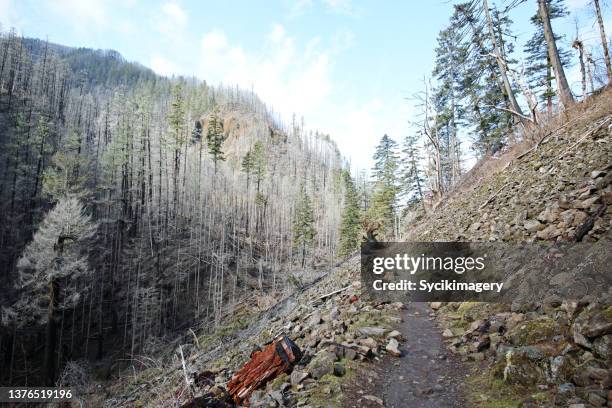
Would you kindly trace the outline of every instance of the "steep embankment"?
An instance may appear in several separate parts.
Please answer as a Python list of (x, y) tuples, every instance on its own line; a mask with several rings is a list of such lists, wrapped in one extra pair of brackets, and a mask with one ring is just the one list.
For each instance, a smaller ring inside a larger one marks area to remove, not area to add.
[[(509, 157), (502, 157), (498, 166), (485, 166), (488, 171), (469, 175), (473, 183), (466, 183), (442, 206), (412, 229), (410, 239), (417, 241), (443, 240), (524, 242), (539, 241), (580, 241), (594, 244), (585, 246), (584, 262), (609, 263), (612, 250), (612, 95), (609, 91), (586, 103), (560, 115), (533, 138), (542, 141)], [(550, 288), (579, 287), (585, 296), (574, 302), (552, 293), (537, 303), (514, 302), (510, 305), (470, 303), (433, 304), (450, 350), (466, 361), (475, 361), (476, 370), (464, 388), (470, 406), (600, 406), (611, 405), (612, 315), (610, 288), (596, 298), (594, 288), (581, 278), (579, 267), (574, 273), (562, 274), (549, 282)]]

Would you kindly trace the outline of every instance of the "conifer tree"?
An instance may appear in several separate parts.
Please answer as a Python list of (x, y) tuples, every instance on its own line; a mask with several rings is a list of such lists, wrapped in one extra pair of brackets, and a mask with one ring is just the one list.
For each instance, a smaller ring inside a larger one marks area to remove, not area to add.
[(254, 145), (251, 158), (250, 157), (252, 168), (253, 174), (255, 177), (256, 185), (256, 189), (257, 193), (260, 193), (261, 184), (265, 176), (266, 169), (267, 163), (267, 159), (263, 144), (261, 141), (256, 141)]
[(368, 212), (368, 218), (372, 221), (380, 222), (384, 229), (392, 228), (395, 218), (395, 211), (397, 200), (398, 189), (396, 176), (399, 164), (396, 151), (397, 147), (397, 143), (387, 135), (385, 134), (378, 145), (373, 158), (375, 163), (373, 170), (374, 190), (372, 196), (372, 201), (371, 206)]
[[(528, 56), (529, 65), (526, 66), (525, 70), (530, 86), (539, 94), (541, 99), (545, 102), (548, 114), (552, 115), (553, 101), (557, 94), (553, 86), (553, 80), (555, 79), (544, 33), (544, 26), (539, 12), (530, 18), (533, 26), (534, 24), (536, 30), (532, 36), (525, 45), (524, 51)], [(568, 13), (563, 0), (547, 0), (548, 6), (549, 16), (551, 20), (566, 17)], [(559, 56), (562, 64), (566, 66), (570, 63), (570, 52), (558, 46)], [(557, 43), (564, 38), (562, 35), (554, 34), (554, 38)]]
[(347, 256), (358, 249), (360, 240), (361, 220), (361, 215), (359, 207), (359, 203), (358, 194), (351, 176), (349, 170), (345, 170), (341, 173), (344, 184), (345, 193), (344, 198), (344, 203), (339, 233), (338, 255), (343, 256)]
[(88, 175), (86, 167), (88, 163), (87, 159), (79, 154), (80, 146), (80, 138), (74, 129), (64, 138), (62, 147), (51, 158), (52, 165), (45, 169), (43, 176), (43, 193), (48, 196), (54, 201), (64, 196), (84, 193), (83, 189)]
[(549, 0), (538, 0), (538, 14), (542, 23), (544, 36), (548, 52), (548, 55), (557, 86), (557, 91), (559, 95), (559, 98), (564, 107), (567, 108), (574, 103), (574, 99), (566, 77), (563, 65), (558, 48), (557, 41), (552, 28), (550, 10), (550, 5)]
[(222, 150), (222, 146), (224, 139), (222, 122), (219, 116), (219, 110), (218, 106), (215, 106), (209, 120), (207, 132), (207, 141), (209, 152), (212, 155), (214, 164), (215, 174), (217, 173), (217, 162), (225, 160), (224, 154)]
[(301, 184), (300, 191), (296, 207), (293, 225), (294, 244), (296, 248), (299, 248), (301, 252), (301, 266), (304, 268), (307, 248), (313, 241), (316, 234), (316, 231), (314, 227), (314, 217), (311, 199), (305, 189), (304, 184)]
[(178, 183), (181, 164), (181, 153), (185, 138), (183, 134), (185, 115), (185, 105), (182, 85), (179, 83), (175, 85), (173, 92), (173, 99), (168, 117), (172, 138), (173, 144), (174, 163), (173, 184), (173, 204), (174, 212), (176, 215), (177, 211), (179, 198), (179, 190)]
[(402, 151), (403, 155), (401, 160), (402, 164), (400, 178), (401, 191), (402, 195), (406, 197), (408, 205), (418, 202), (424, 203), (423, 198), (423, 187), (425, 180), (420, 169), (419, 164), (420, 159), (418, 143), (418, 138), (415, 134), (410, 134), (405, 137)]
[(61, 317), (61, 311), (75, 307), (87, 290), (87, 280), (91, 272), (86, 253), (87, 240), (93, 236), (97, 227), (86, 214), (78, 199), (73, 197), (61, 199), (47, 215), (18, 262), (19, 278), (18, 288), (21, 292), (21, 296), (15, 307), (19, 315), (22, 326), (34, 323), (47, 325), (44, 356), (44, 373), (48, 384), (53, 386), (55, 375), (55, 358), (57, 324)]
[[(511, 113), (502, 110), (508, 106), (503, 90), (504, 86), (500, 78), (499, 66), (491, 55), (493, 51), (492, 45), (486, 40), (484, 23), (478, 20), (476, 7), (475, 3), (463, 3), (455, 6), (455, 13), (451, 20), (451, 24), (456, 24), (471, 34), (464, 45), (467, 52), (464, 63), (460, 66), (461, 72), (458, 92), (467, 98), (465, 113), (465, 117), (475, 130), (474, 149), (483, 155), (490, 150), (492, 146), (500, 143), (512, 123)], [(501, 25), (508, 24), (504, 21), (500, 21)]]

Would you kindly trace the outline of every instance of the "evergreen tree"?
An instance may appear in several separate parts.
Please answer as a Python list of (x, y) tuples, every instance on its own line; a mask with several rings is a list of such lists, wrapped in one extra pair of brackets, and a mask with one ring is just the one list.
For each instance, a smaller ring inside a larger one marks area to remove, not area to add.
[[(474, 130), (473, 148), (480, 153), (484, 154), (491, 150), (491, 146), (498, 145), (502, 141), (513, 123), (511, 114), (502, 110), (509, 107), (504, 86), (500, 77), (499, 66), (492, 55), (494, 50), (492, 42), (487, 40), (485, 23), (478, 18), (479, 11), (477, 2), (469, 2), (456, 5), (451, 21), (455, 31), (465, 34), (461, 47), (462, 57), (459, 61), (459, 83), (457, 87), (457, 95), (462, 95), (466, 98), (465, 109), (459, 117), (464, 117)], [(497, 29), (494, 34), (499, 41), (500, 32), (508, 35), (507, 28), (510, 23), (507, 17), (501, 18), (495, 12)], [(507, 62), (510, 49), (504, 46), (501, 40), (501, 48), (502, 56)], [(449, 58), (448, 63), (458, 62)]]
[(51, 158), (52, 165), (46, 168), (43, 175), (43, 193), (48, 196), (54, 201), (64, 196), (71, 194), (83, 194), (84, 185), (87, 180), (87, 167), (88, 162), (86, 158), (80, 155), (80, 137), (74, 129), (64, 138), (62, 147)]
[(342, 216), (339, 233), (338, 255), (343, 256), (347, 256), (359, 248), (361, 225), (361, 217), (358, 194), (351, 176), (349, 170), (343, 170), (342, 175), (344, 183), (345, 192)]
[(212, 155), (214, 164), (215, 174), (217, 173), (217, 162), (225, 160), (224, 154), (222, 150), (222, 146), (224, 139), (222, 122), (219, 116), (219, 110), (218, 106), (215, 106), (209, 120), (207, 132), (207, 141), (209, 152)]
[(301, 264), (304, 268), (307, 248), (313, 241), (316, 234), (316, 231), (314, 227), (314, 218), (312, 204), (310, 196), (306, 193), (303, 183), (300, 188), (294, 219), (293, 226), (294, 244), (296, 248), (300, 248), (301, 252)]
[(373, 158), (375, 163), (373, 170), (374, 189), (373, 190), (371, 207), (368, 211), (368, 218), (372, 221), (377, 221), (382, 225), (383, 229), (387, 229), (394, 224), (398, 190), (397, 181), (398, 159), (396, 151), (397, 147), (397, 143), (387, 135), (385, 134), (378, 145)]
[(405, 137), (402, 151), (403, 155), (401, 162), (402, 164), (400, 175), (400, 183), (401, 187), (400, 191), (407, 200), (408, 205), (418, 202), (423, 202), (423, 187), (425, 180), (419, 167), (419, 163), (420, 159), (418, 143), (418, 136), (411, 134)]
[[(541, 99), (546, 103), (546, 108), (549, 115), (552, 114), (553, 101), (557, 94), (553, 86), (553, 82), (555, 79), (544, 33), (544, 26), (540, 14), (536, 13), (531, 19), (531, 23), (535, 26), (536, 30), (533, 35), (525, 45), (524, 50), (528, 57), (529, 65), (524, 69), (530, 85), (539, 95)], [(564, 17), (569, 14), (564, 4), (564, 0), (547, 0), (549, 15), (551, 20)], [(558, 45), (559, 56), (563, 65), (565, 66), (569, 65), (571, 56), (570, 50), (561, 49)], [(565, 36), (554, 33), (555, 40), (558, 44)]]
[(267, 159), (266, 154), (263, 143), (261, 141), (257, 141), (254, 145), (250, 160), (251, 160), (252, 172), (255, 177), (256, 185), (256, 189), (257, 193), (260, 193), (261, 184), (265, 176), (266, 169), (267, 163)]
[(43, 324), (47, 326), (44, 356), (44, 372), (48, 385), (54, 385), (55, 369), (56, 328), (63, 310), (74, 308), (87, 290), (87, 280), (91, 272), (86, 253), (86, 242), (95, 234), (96, 226), (86, 214), (78, 199), (73, 197), (60, 199), (56, 206), (48, 213), (32, 240), (25, 249), (18, 263), (19, 277), (18, 287), (21, 292), (21, 296), (15, 307), (23, 325), (34, 323)]
[(194, 130), (193, 128), (192, 133), (192, 143), (196, 143), (200, 141), (202, 136), (202, 125), (200, 121), (199, 120), (195, 122)]

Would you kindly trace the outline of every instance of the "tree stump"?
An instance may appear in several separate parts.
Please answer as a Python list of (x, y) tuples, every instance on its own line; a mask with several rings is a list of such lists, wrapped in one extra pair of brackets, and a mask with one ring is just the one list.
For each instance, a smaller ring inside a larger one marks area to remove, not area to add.
[(251, 355), (251, 360), (244, 365), (232, 378), (228, 384), (227, 389), (234, 402), (238, 405), (248, 406), (248, 400), (253, 391), (261, 387), (281, 374), (290, 370), (296, 362), (300, 360), (302, 355), (301, 351), (297, 345), (285, 335), (276, 339), (262, 350), (256, 351)]

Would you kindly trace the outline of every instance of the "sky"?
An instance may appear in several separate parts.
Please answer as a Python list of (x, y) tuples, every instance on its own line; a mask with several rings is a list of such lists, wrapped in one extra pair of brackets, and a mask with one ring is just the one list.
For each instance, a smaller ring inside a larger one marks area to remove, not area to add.
[[(409, 121), (415, 118), (414, 95), (423, 89), (424, 78), (432, 72), (437, 33), (445, 27), (452, 12), (452, 0), (407, 0), (403, 1), (337, 0), (200, 1), (196, 0), (0, 0), (0, 23), (3, 29), (14, 27), (21, 34), (65, 45), (117, 50), (128, 60), (138, 62), (163, 75), (195, 76), (212, 84), (238, 85), (246, 89), (252, 89), (288, 123), (292, 115), (303, 117), (307, 128), (330, 134), (354, 168), (369, 168), (375, 146), (385, 133), (400, 142), (410, 130)], [(597, 46), (599, 38), (589, 0), (565, 0), (572, 16), (553, 22), (555, 31), (566, 36), (566, 47), (575, 36), (576, 18), (582, 37), (588, 45)], [(537, 9), (536, 0), (529, 0), (511, 11), (519, 50), (531, 35), (530, 17)], [(579, 90), (579, 69), (575, 65), (568, 73), (571, 84)], [(612, 6), (603, 6), (607, 27), (612, 31)], [(502, 8), (510, 0), (489, 0)], [(469, 155), (467, 142), (463, 150)]]

